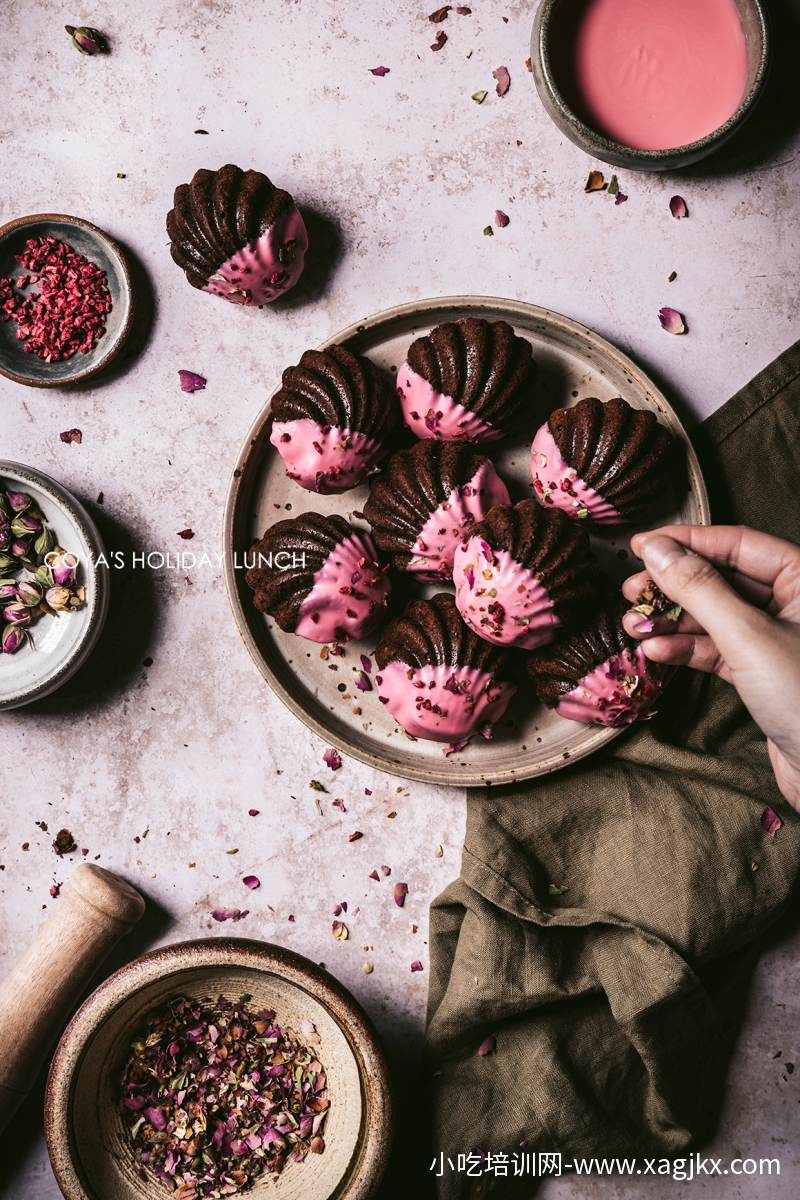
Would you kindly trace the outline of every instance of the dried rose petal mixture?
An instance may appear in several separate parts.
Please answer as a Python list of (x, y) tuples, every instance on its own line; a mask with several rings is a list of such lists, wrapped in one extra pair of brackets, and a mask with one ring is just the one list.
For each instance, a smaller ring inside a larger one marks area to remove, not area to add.
[(287, 1161), (303, 1162), (308, 1153), (323, 1153), (324, 1142), (321, 1131), (329, 1106), (326, 1091), (326, 1072), (310, 1045), (320, 1040), (311, 1021), (301, 1021), (301, 1036), (276, 1024), (274, 1011), (264, 1009), (254, 1014), (245, 1007), (249, 995), (238, 1001), (176, 998), (147, 1014), (145, 1025), (131, 1045), (131, 1053), (120, 1077), (122, 1116), (141, 1164), (140, 1177), (147, 1180), (148, 1172), (181, 1200), (222, 1197), (243, 1189), (264, 1172), (281, 1173)]
[[(27, 240), (25, 252), (15, 257), (23, 272), (16, 280), (17, 293), (12, 278), (0, 278), (0, 309), (3, 321), (12, 320), (18, 324), (17, 339), (24, 342), (24, 350), (50, 362), (69, 358), (79, 351), (87, 354), (106, 330), (106, 318), (112, 307), (105, 271), (52, 236)], [(40, 290), (23, 295), (20, 291), (33, 283)]]

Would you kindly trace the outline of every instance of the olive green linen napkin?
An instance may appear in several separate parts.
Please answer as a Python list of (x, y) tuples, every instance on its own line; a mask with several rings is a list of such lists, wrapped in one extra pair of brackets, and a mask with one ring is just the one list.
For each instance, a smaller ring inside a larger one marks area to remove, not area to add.
[[(560, 1152), (562, 1159), (676, 1154), (689, 1145), (699, 1129), (720, 1018), (698, 971), (751, 940), (780, 915), (800, 871), (800, 819), (777, 792), (763, 736), (729, 684), (682, 668), (666, 690), (657, 716), (620, 736), (608, 749), (540, 781), (470, 792), (461, 876), (434, 901), (431, 911), (431, 966), (426, 1054), (431, 1081), (432, 1139), (440, 1198), (531, 1195), (536, 1182), (525, 1154)], [(696, 437), (717, 523), (743, 523), (800, 543), (800, 342), (796, 343), (703, 424)], [(769, 805), (784, 822), (774, 838), (762, 829), (762, 812)], [(477, 1053), (490, 1036), (496, 1040), (493, 1053)], [(552, 897), (549, 884), (570, 889)]]

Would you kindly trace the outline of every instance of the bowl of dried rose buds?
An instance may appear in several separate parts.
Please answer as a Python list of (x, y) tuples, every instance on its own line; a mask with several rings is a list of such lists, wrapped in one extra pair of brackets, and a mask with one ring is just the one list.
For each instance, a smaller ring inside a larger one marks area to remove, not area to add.
[(19, 707), (55, 691), (80, 668), (94, 647), (105, 623), (109, 597), (108, 573), (101, 536), (87, 511), (61, 484), (39, 471), (16, 463), (0, 460), (0, 712)]
[(105, 232), (81, 218), (54, 214), (43, 214), (18, 218), (0, 228), (0, 373), (18, 383), (36, 387), (57, 387), (82, 382), (104, 369), (119, 352), (131, 330), (134, 312), (134, 285), (123, 251)]
[(66, 1200), (157, 1200), (167, 1191), (180, 1200), (211, 1200), (245, 1191), (254, 1200), (269, 1196), (287, 1200), (369, 1200), (378, 1188), (392, 1144), (392, 1118), (387, 1066), (374, 1029), (357, 1001), (325, 969), (282, 947), (252, 940), (217, 938), (171, 945), (144, 955), (106, 980), (79, 1009), (62, 1037), (50, 1068), (45, 1104), (46, 1141), (57, 1182)]

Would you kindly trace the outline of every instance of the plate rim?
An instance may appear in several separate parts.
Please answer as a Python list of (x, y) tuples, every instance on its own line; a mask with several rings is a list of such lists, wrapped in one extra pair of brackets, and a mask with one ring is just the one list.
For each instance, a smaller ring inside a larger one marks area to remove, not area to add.
[(123, 324), (119, 331), (115, 342), (111, 344), (100, 359), (68, 379), (34, 379), (26, 375), (20, 375), (0, 364), (0, 374), (20, 385), (45, 389), (58, 387), (67, 388), (87, 380), (106, 368), (118, 354), (127, 340), (132, 328), (136, 306), (136, 292), (134, 280), (124, 252), (116, 240), (99, 227), (83, 218), (66, 214), (42, 213), (16, 218), (0, 227), (0, 240), (28, 225), (51, 222), (63, 222), (84, 229), (97, 236), (106, 246), (112, 257), (116, 258), (124, 280), (127, 293), (127, 310)]
[[(230, 478), (223, 515), (224, 576), (228, 599), (237, 629), (255, 665), (276, 696), (306, 727), (338, 751), (372, 768), (405, 779), (441, 786), (461, 788), (497, 786), (530, 780), (561, 770), (565, 764), (560, 758), (543, 767), (466, 774), (462, 777), (445, 774), (428, 766), (414, 767), (398, 764), (354, 745), (333, 732), (304, 709), (285, 688), (261, 655), (240, 600), (234, 563), (234, 534), (241, 486), (251, 454), (270, 415), (272, 399), (280, 385), (279, 381), (250, 425), (241, 446)], [(600, 354), (609, 357), (646, 390), (679, 433), (686, 449), (689, 473), (700, 512), (700, 525), (711, 524), (709, 496), (697, 454), (682, 420), (650, 376), (624, 352), (590, 328), (555, 311), (525, 301), (474, 295), (436, 297), (396, 305), (354, 322), (318, 344), (317, 350), (356, 339), (377, 327), (401, 319), (473, 308), (496, 310), (498, 319), (516, 316), (554, 326), (581, 338)], [(630, 726), (598, 727), (598, 734), (569, 756), (569, 764), (585, 758), (624, 733)]]

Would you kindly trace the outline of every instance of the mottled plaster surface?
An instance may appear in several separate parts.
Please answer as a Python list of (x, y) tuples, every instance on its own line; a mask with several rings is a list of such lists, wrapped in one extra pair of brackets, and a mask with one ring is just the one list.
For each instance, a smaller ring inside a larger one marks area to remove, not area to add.
[[(112, 551), (180, 550), (176, 530), (193, 527), (192, 551), (218, 551), (229, 471), (249, 424), (286, 365), (346, 323), (391, 304), (441, 294), (480, 293), (525, 299), (577, 318), (624, 348), (652, 372), (688, 419), (702, 419), (796, 338), (799, 148), (796, 87), (797, 9), (778, 5), (780, 67), (758, 120), (722, 161), (669, 177), (618, 173), (627, 204), (582, 192), (591, 161), (562, 137), (543, 113), (525, 65), (535, 4), (472, 0), (473, 14), (433, 27), (420, 4), (282, 0), (94, 3), (80, 10), (35, 0), (5, 7), (0, 52), (0, 220), (42, 211), (79, 213), (127, 245), (139, 268), (143, 314), (132, 350), (113, 376), (82, 391), (33, 392), (0, 378), (0, 454), (51, 472), (89, 505)], [(94, 861), (119, 872), (148, 895), (150, 914), (111, 963), (165, 942), (225, 932), (276, 940), (328, 965), (372, 1014), (398, 1066), (401, 1089), (422, 1038), (427, 973), (410, 974), (411, 960), (427, 961), (427, 904), (458, 871), (466, 799), (460, 791), (400, 783), (348, 760), (334, 777), (321, 760), (325, 746), (284, 710), (261, 680), (235, 630), (220, 572), (135, 571), (115, 569), (112, 608), (104, 640), (85, 669), (58, 694), (0, 722), (1, 974), (11, 967), (50, 909), (49, 884), (66, 879), (78, 858), (55, 860), (49, 840), (65, 824)], [(798, 1073), (784, 1082), (781, 1061), (798, 1057), (796, 936), (789, 932), (769, 947), (757, 966), (730, 1071), (715, 1155), (782, 1155), (782, 1177), (667, 1184), (663, 1179), (553, 1181), (544, 1188), (547, 1200), (644, 1196), (785, 1197), (797, 1194)], [(264, 312), (239, 310), (192, 290), (169, 258), (163, 221), (176, 183), (229, 161), (265, 170), (305, 207), (312, 239), (311, 266), (293, 295)], [(37, 1094), (5, 1139), (0, 1175), (2, 1200), (50, 1200), (58, 1194), (43, 1148)], [(81, 20), (108, 32), (110, 56), (88, 59), (73, 51), (62, 25)], [(345, 943), (331, 939), (331, 903), (361, 906)], [(689, 334), (678, 338), (662, 333), (655, 314), (666, 303), (685, 313)], [(250, 915), (236, 926), (216, 926), (207, 914), (216, 905), (250, 907)], [(206, 375), (207, 390), (186, 396), (177, 388), (179, 367)], [(511, 91), (498, 99), (490, 71), (504, 62), (511, 72)], [(393, 1194), (423, 1195), (424, 1184), (407, 1182), (398, 1163)], [(689, 220), (672, 220), (667, 201), (677, 191), (687, 199)], [(391, 882), (400, 879), (411, 889), (402, 911), (391, 902)], [(497, 207), (510, 214), (509, 227), (483, 235)], [(82, 445), (62, 445), (59, 430), (81, 428)], [(367, 874), (384, 862), (393, 877), (376, 885)], [(442, 52), (429, 50), (436, 27), (449, 34)], [(240, 877), (259, 874), (262, 888), (248, 893)], [(323, 780), (329, 794), (311, 792), (310, 778)], [(469, 96), (483, 87), (490, 93), (480, 107)], [(391, 69), (383, 79), (368, 74), (379, 63)], [(346, 816), (330, 806), (341, 795)]]

